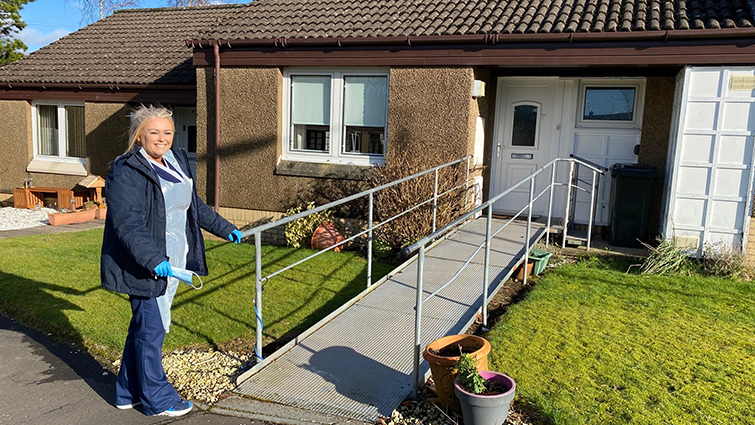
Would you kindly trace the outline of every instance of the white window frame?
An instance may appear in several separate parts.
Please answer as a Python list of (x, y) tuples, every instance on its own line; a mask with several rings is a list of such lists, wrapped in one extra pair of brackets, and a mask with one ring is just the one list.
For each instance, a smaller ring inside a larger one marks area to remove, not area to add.
[[(539, 134), (540, 130), (543, 106), (541, 103), (532, 101), (519, 101), (511, 104), (511, 119), (508, 126), (511, 134), (508, 141), (508, 148), (520, 150), (530, 150), (537, 151), (539, 148)], [(513, 145), (513, 135), (516, 106), (535, 106), (537, 109), (536, 124), (534, 144), (533, 146), (517, 146)]]
[[(642, 115), (644, 107), (645, 83), (645, 79), (585, 79), (580, 80), (579, 99), (576, 124), (576, 128), (629, 128), (634, 129), (641, 128), (642, 124)], [(630, 121), (618, 120), (586, 120), (583, 118), (586, 99), (586, 91), (590, 88), (635, 88), (635, 93), (633, 111), (633, 119)]]
[[(388, 100), (386, 97), (383, 154), (371, 154), (343, 152), (343, 140), (345, 136), (343, 127), (344, 111), (344, 77), (355, 76), (369, 76), (386, 77), (386, 83), (389, 88), (389, 70), (382, 68), (292, 68), (284, 70), (283, 95), (283, 106), (284, 110), (282, 136), (282, 159), (305, 162), (368, 166), (384, 164), (388, 140), (387, 128)], [(291, 149), (290, 143), (292, 134), (291, 121), (291, 76), (331, 76), (330, 143), (329, 152), (305, 151)]]
[[(85, 107), (84, 102), (70, 101), (32, 101), (32, 123), (33, 145), (33, 151), (34, 159), (39, 161), (78, 164), (86, 166), (87, 158), (71, 157), (66, 156), (67, 148), (67, 121), (65, 115), (65, 106), (74, 106)], [(57, 110), (59, 127), (58, 148), (59, 155), (55, 156), (49, 155), (41, 155), (38, 151), (38, 116), (37, 105), (57, 106)]]

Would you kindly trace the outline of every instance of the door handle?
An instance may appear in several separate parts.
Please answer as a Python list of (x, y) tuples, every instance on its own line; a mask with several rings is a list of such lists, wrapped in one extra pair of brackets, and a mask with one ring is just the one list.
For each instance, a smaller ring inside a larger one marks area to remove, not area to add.
[(533, 158), (533, 154), (531, 153), (512, 153), (511, 155), (511, 159), (523, 159), (532, 160)]
[(501, 145), (499, 142), (497, 145), (497, 149), (496, 158), (500, 157)]

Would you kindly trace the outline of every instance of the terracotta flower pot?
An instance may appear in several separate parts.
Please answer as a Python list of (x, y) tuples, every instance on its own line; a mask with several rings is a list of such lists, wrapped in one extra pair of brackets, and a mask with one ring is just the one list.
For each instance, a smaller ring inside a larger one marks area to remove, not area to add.
[(55, 226), (60, 225), (70, 224), (89, 221), (94, 219), (96, 210), (92, 209), (87, 211), (80, 211), (65, 213), (52, 213), (48, 214), (48, 219), (51, 225)]
[[(523, 280), (524, 278), (524, 269), (521, 263), (517, 268), (516, 271), (516, 279), (519, 280)], [(527, 264), (527, 275), (528, 277), (532, 275), (533, 265), (534, 267), (534, 262), (530, 260)]]
[(107, 208), (98, 208), (100, 209), (96, 209), (95, 216), (96, 219), (105, 219), (106, 217), (107, 212)]
[[(484, 370), (488, 368), (487, 356), (491, 349), (490, 343), (484, 338), (472, 335), (451, 335), (436, 340), (427, 345), (422, 357), (428, 361), (439, 399), (444, 406), (449, 406), (459, 412), (459, 402), (454, 393), (454, 382), (455, 376), (453, 371), (459, 358), (459, 353), (455, 348), (460, 345), (475, 359), (478, 370)], [(433, 354), (430, 350), (440, 351), (447, 347), (449, 351), (457, 351), (456, 355), (441, 355)]]
[[(336, 228), (334, 224), (330, 222), (326, 222), (317, 227), (317, 228), (313, 234), (311, 241), (311, 246), (313, 249), (320, 250), (329, 248), (341, 242), (345, 239)], [(333, 248), (333, 251), (338, 252), (342, 251), (343, 245)]]

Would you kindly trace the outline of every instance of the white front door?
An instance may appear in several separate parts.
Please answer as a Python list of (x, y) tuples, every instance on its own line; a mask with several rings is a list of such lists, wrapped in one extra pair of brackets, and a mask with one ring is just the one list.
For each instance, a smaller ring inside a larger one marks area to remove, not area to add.
[[(490, 198), (512, 186), (538, 169), (554, 158), (558, 151), (558, 132), (555, 126), (560, 123), (562, 92), (559, 88), (559, 79), (554, 77), (540, 78), (520, 78), (500, 77), (498, 83), (496, 122), (496, 129), (492, 165)], [(525, 183), (493, 205), (493, 211), (498, 214), (515, 214), (529, 203), (529, 185)], [(545, 173), (536, 180), (535, 196), (546, 188), (550, 181), (550, 173)], [(547, 207), (547, 196), (543, 196), (533, 205), (533, 214), (544, 214)]]
[(184, 107), (175, 107), (173, 110), (174, 116), (173, 116), (176, 129), (176, 133), (174, 139), (174, 143), (176, 147), (187, 150), (192, 170), (196, 175), (196, 143), (197, 139), (196, 112), (196, 108)]

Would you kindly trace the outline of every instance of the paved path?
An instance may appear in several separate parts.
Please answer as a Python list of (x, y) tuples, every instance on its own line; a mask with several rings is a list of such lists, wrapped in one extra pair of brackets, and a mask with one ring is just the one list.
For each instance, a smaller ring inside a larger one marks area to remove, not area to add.
[(136, 409), (122, 411), (113, 407), (115, 377), (84, 351), (73, 349), (64, 344), (52, 341), (47, 336), (0, 316), (0, 409), (0, 424), (70, 425), (133, 424), (200, 424), (237, 425), (241, 424), (272, 425), (267, 422), (209, 413), (196, 408), (187, 416), (176, 418), (161, 416), (146, 416)]
[(88, 222), (57, 226), (47, 225), (21, 229), (0, 231), (0, 239), (12, 237), (46, 234), (52, 234), (72, 232), (104, 227), (105, 220), (93, 220)]

